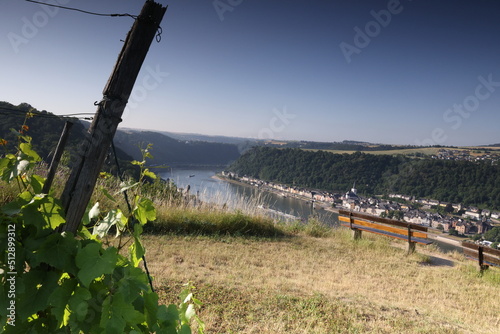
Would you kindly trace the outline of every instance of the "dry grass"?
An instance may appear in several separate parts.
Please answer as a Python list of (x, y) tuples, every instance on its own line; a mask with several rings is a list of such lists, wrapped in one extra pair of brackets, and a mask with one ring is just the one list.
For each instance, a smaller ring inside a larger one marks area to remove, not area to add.
[(442, 259), (442, 254), (417, 254), (407, 257), (402, 249), (392, 247), (389, 240), (370, 236), (358, 242), (352, 241), (348, 231), (341, 229), (328, 238), (316, 238), (304, 236), (273, 240), (252, 240), (240, 238), (218, 238), (145, 236), (148, 264), (165, 303), (174, 302), (179, 283), (193, 281), (198, 288), (197, 295), (205, 304), (199, 314), (207, 322), (208, 333), (450, 333), (499, 333), (500, 317), (498, 312), (500, 289), (500, 272), (492, 268), (481, 277), (473, 263), (456, 254), (451, 259)]

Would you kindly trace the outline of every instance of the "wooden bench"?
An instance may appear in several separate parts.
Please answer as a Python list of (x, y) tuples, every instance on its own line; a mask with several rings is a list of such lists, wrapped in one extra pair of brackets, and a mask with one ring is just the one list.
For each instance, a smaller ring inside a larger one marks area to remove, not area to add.
[(339, 210), (339, 219), (340, 225), (351, 228), (355, 240), (361, 238), (361, 232), (365, 231), (394, 238), (408, 241), (408, 254), (415, 252), (415, 246), (417, 243), (425, 245), (429, 245), (433, 242), (428, 239), (427, 227), (391, 219), (388, 219), (366, 214), (344, 210)]
[(489, 266), (493, 266), (500, 267), (500, 250), (493, 249), (493, 248), (472, 243), (473, 242), (464, 241), (462, 244), (464, 255), (468, 258), (473, 260), (478, 261), (479, 266), (481, 271), (488, 269)]

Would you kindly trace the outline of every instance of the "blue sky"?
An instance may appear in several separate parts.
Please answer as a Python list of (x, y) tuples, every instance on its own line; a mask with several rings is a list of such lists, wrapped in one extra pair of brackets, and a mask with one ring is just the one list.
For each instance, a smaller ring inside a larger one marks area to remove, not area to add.
[[(499, 3), (489, 0), (434, 0), (346, 1), (208, 0), (160, 0), (169, 7), (161, 25), (163, 30), (161, 42), (152, 44), (130, 99), (121, 127), (245, 137), (323, 141), (356, 140), (395, 144), (478, 145), (500, 143), (500, 42)], [(16, 104), (26, 102), (56, 114), (95, 112), (94, 102), (100, 99), (125, 37), (133, 23), (131, 18), (98, 17), (60, 9), (56, 10), (20, 0), (0, 0), (1, 64), (0, 99)], [(44, 1), (101, 13), (139, 13), (145, 2), (137, 0), (44, 0)]]

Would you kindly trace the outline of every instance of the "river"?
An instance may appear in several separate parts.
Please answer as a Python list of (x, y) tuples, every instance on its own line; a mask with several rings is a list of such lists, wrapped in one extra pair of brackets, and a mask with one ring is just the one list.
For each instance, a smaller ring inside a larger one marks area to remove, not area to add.
[(201, 201), (227, 205), (231, 207), (249, 211), (260, 210), (271, 216), (278, 216), (283, 219), (295, 219), (306, 220), (313, 215), (318, 217), (322, 222), (333, 226), (337, 220), (337, 214), (326, 210), (311, 203), (288, 196), (284, 196), (274, 193), (258, 189), (254, 187), (237, 184), (214, 178), (215, 174), (221, 171), (211, 168), (201, 169), (189, 169), (173, 168), (168, 172), (160, 173), (161, 177), (165, 179), (170, 178), (180, 188), (186, 189), (190, 186), (190, 194), (198, 195)]
[[(262, 190), (255, 187), (232, 183), (213, 177), (222, 170), (221, 169), (209, 168), (171, 168), (170, 170), (159, 174), (164, 179), (171, 179), (179, 188), (186, 189), (190, 186), (190, 194), (197, 195), (201, 201), (216, 203), (221, 205), (225, 204), (230, 207), (239, 209), (249, 212), (253, 212), (260, 211), (272, 217), (288, 220), (294, 220), (298, 219), (304, 221), (313, 216), (318, 217), (319, 220), (331, 226), (337, 225), (338, 215), (335, 213), (314, 205), (310, 202)], [(434, 240), (434, 242), (442, 251), (447, 252), (455, 250), (462, 251), (461, 247), (451, 245), (439, 240)]]

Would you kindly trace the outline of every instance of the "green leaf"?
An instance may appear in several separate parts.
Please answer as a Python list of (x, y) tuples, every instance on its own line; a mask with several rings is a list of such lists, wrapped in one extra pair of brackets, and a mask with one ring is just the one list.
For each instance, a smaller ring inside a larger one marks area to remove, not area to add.
[(45, 201), (40, 207), (39, 211), (42, 212), (44, 219), (51, 228), (54, 229), (60, 225), (65, 223), (64, 212), (62, 207), (54, 197), (47, 196)]
[(41, 160), (40, 156), (33, 150), (31, 144), (27, 143), (21, 143), (19, 146), (20, 151), (24, 154), (30, 157), (36, 162)]
[(152, 201), (146, 198), (141, 198), (137, 203), (137, 204), (133, 212), (134, 217), (139, 221), (141, 225), (145, 225), (148, 221), (154, 221), (156, 218), (156, 211), (155, 209)]
[(129, 251), (131, 260), (134, 267), (138, 267), (139, 264), (142, 259), (142, 258), (145, 253), (145, 251), (141, 243), (139, 238), (135, 237), (134, 236), (134, 241), (129, 247)]
[(40, 248), (36, 252), (36, 259), (38, 263), (46, 263), (53, 267), (67, 272), (71, 274), (76, 274), (77, 270), (74, 260), (77, 252), (78, 242), (72, 235), (71, 233), (65, 233), (61, 234), (50, 234), (44, 241)]
[(117, 291), (118, 292), (123, 295), (125, 302), (130, 303), (134, 302), (139, 297), (141, 292), (150, 292), (149, 283), (147, 277), (144, 271), (140, 268), (128, 266), (123, 268), (123, 272), (124, 276), (116, 283)]
[(9, 216), (13, 216), (19, 214), (21, 211), (22, 205), (17, 202), (19, 201), (13, 201), (3, 206), (1, 210), (2, 213)]
[(48, 301), (48, 305), (52, 306), (52, 313), (56, 318), (58, 322), (58, 327), (68, 324), (68, 317), (65, 317), (65, 314), (67, 314), (66, 309), (69, 300), (77, 284), (76, 280), (72, 279), (65, 279), (60, 286), (57, 287), (50, 296)]
[(110, 247), (105, 250), (102, 249), (100, 244), (96, 242), (91, 242), (82, 249), (76, 256), (76, 264), (79, 269), (77, 276), (81, 281), (84, 286), (89, 286), (93, 279), (100, 277), (104, 274), (112, 274), (118, 259), (117, 249), (113, 247)]
[(147, 322), (150, 326), (150, 331), (153, 331), (152, 330), (151, 326), (157, 322), (158, 304), (158, 295), (153, 292), (149, 292), (144, 294), (144, 309)]
[(101, 189), (102, 192), (107, 198), (116, 203), (116, 199), (103, 187)]
[(156, 179), (157, 177), (155, 173), (150, 171), (149, 169), (145, 169), (143, 172), (143, 176), (144, 175), (153, 179)]
[(18, 279), (16, 287), (16, 296), (18, 300), (16, 310), (20, 319), (26, 319), (40, 311), (46, 309), (50, 296), (58, 286), (59, 275), (54, 271), (49, 271), (33, 268), (27, 273), (25, 273)]
[(42, 191), (43, 186), (45, 182), (45, 178), (35, 174), (36, 175), (32, 175), (30, 182), (34, 192), (37, 193), (41, 193)]
[(190, 328), (188, 324), (184, 324), (184, 326), (183, 324), (178, 332), (178, 334), (190, 334), (192, 333)]
[(138, 160), (135, 160), (131, 161), (132, 166), (133, 165), (137, 165), (140, 166), (144, 164), (145, 163), (144, 161), (142, 162), (136, 161)]
[(84, 320), (87, 314), (88, 310), (88, 303), (87, 301), (91, 299), (91, 294), (89, 290), (83, 287), (79, 286), (74, 290), (74, 292), (68, 301), (69, 311), (70, 309), (71, 316), (76, 318), (75, 320), (80, 322)]
[(137, 326), (145, 321), (145, 318), (143, 314), (136, 310), (132, 304), (125, 302), (123, 295), (119, 294), (110, 295), (103, 301), (103, 310), (100, 322), (101, 328), (104, 328), (107, 334), (120, 334), (124, 333), (125, 326), (128, 324), (132, 327), (138, 328)]

